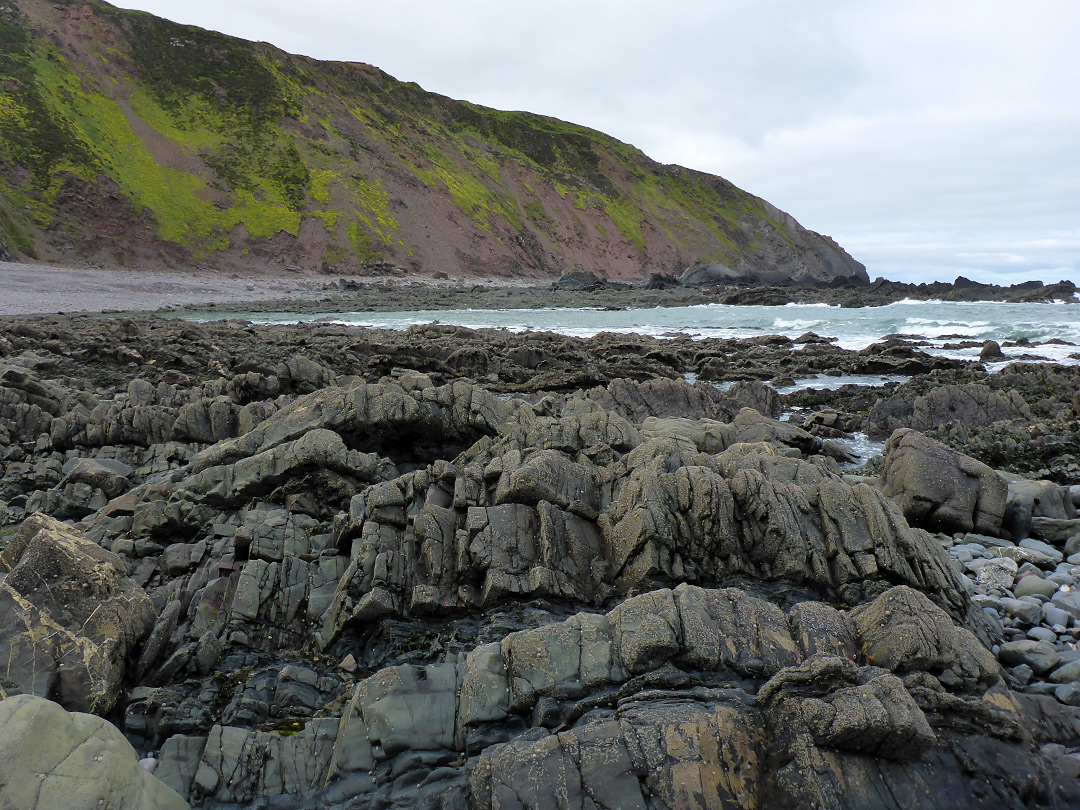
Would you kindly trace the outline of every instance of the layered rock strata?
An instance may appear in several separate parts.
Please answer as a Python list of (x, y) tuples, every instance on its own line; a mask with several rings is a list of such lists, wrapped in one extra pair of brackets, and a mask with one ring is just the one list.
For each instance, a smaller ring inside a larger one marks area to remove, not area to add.
[[(477, 334), (434, 329), (388, 340), (383, 350), (414, 367), (441, 351), (449, 371), (421, 371), (349, 354), (340, 332), (266, 331), (266, 353), (208, 367), (202, 381), (138, 364), (170, 335), (181, 348), (227, 329), (242, 347), (251, 336), (243, 327), (196, 327), (133, 323), (134, 344), (76, 376), (53, 325), (23, 321), (3, 332), (0, 427), (7, 435), (0, 513), (0, 596), (10, 603), (0, 630), (4, 694), (48, 697), (46, 714), (88, 710), (108, 718), (153, 769), (152, 788), (170, 787), (194, 807), (651, 808), (877, 808), (885, 795), (898, 807), (1065, 807), (1080, 802), (1080, 630), (1078, 493), (1059, 483), (1008, 476), (904, 425), (893, 433), (883, 458), (857, 470), (834, 441), (865, 425), (873, 404), (779, 421), (781, 398), (759, 379), (720, 389), (645, 373), (653, 366), (687, 374), (689, 362), (720, 369), (723, 354), (653, 341), (577, 343), (523, 337), (513, 357), (492, 358)], [(589, 355), (589, 384), (524, 382), (506, 363), (555, 379)], [(1029, 413), (1061, 418), (1044, 398)], [(647, 380), (613, 376), (631, 367)], [(335, 347), (314, 361), (312, 345)], [(748, 358), (768, 341), (746, 344)]]

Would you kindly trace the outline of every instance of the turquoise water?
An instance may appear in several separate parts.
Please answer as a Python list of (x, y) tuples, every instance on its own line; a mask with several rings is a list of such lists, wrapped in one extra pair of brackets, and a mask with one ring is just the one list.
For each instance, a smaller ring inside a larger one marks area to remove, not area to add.
[[(638, 333), (661, 337), (677, 334), (700, 338), (741, 338), (778, 333), (794, 339), (810, 331), (824, 337), (835, 338), (841, 347), (858, 350), (894, 333), (925, 339), (927, 352), (970, 359), (978, 357), (979, 347), (959, 348), (948, 345), (967, 340), (982, 341), (992, 339), (1005, 343), (1026, 337), (1032, 346), (1002, 347), (1007, 357), (1027, 357), (1080, 364), (1080, 304), (1050, 304), (968, 303), (903, 301), (880, 307), (848, 308), (818, 304), (792, 304), (781, 306), (736, 306), (713, 304), (685, 307), (612, 310), (586, 309), (499, 309), (296, 314), (287, 312), (248, 314), (241, 312), (181, 316), (193, 320), (242, 317), (253, 322), (291, 324), (317, 321), (380, 328), (403, 329), (413, 325), (435, 322), (477, 328), (501, 328), (513, 331), (544, 330), (585, 338), (601, 332)], [(1072, 345), (1046, 344), (1053, 340)]]

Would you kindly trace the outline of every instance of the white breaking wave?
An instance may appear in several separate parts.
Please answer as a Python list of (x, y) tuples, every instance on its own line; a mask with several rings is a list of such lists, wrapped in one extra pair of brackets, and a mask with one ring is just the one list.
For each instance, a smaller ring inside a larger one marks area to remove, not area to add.
[[(681, 307), (615, 310), (588, 308), (484, 310), (480, 309), (306, 314), (285, 313), (265, 314), (226, 313), (177, 315), (192, 320), (243, 318), (258, 323), (303, 323), (316, 321), (375, 328), (404, 329), (415, 325), (439, 323), (476, 329), (493, 328), (517, 332), (538, 330), (585, 338), (603, 332), (647, 335), (662, 338), (680, 334), (692, 338), (745, 338), (777, 333), (795, 339), (809, 330), (833, 340), (843, 349), (860, 350), (890, 335), (917, 336), (926, 340), (921, 348), (934, 354), (976, 361), (983, 341), (997, 340), (1009, 359), (1038, 359), (1071, 364), (1080, 364), (1080, 306), (907, 300), (877, 307), (849, 308), (821, 304), (797, 305), (800, 316), (813, 314), (820, 317), (794, 317), (793, 306), (740, 306), (709, 304)], [(970, 340), (974, 345), (963, 349), (945, 347)], [(1023, 338), (1031, 345), (1010, 345)], [(1063, 341), (1071, 345), (1051, 345), (1050, 340)]]
[(776, 318), (773, 323), (773, 328), (779, 330), (798, 330), (803, 331), (820, 326), (825, 322), (821, 320), (787, 320), (780, 318)]

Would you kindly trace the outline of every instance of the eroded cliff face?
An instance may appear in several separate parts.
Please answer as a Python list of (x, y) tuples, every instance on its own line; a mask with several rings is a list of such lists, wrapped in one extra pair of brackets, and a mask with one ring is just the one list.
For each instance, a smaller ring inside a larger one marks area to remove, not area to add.
[(852, 276), (866, 280), (865, 269), (830, 240), (801, 227), (789, 216), (719, 177), (654, 162), (635, 148), (591, 129), (527, 113), (497, 111), (425, 92), (366, 64), (322, 62), (96, 2), (21, 0), (0, 10), (0, 155), (0, 243), (5, 254), (132, 264), (195, 265), (222, 268), (277, 264), (317, 271), (358, 272), (396, 268), (431, 274), (545, 277), (578, 267), (608, 278), (633, 279), (680, 272), (691, 265), (719, 266), (735, 276), (821, 281)]

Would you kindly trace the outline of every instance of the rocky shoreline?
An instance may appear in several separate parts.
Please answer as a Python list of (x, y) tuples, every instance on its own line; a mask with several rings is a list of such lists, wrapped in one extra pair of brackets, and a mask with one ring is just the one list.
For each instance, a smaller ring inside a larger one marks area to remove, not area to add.
[[(971, 282), (959, 277), (954, 283), (907, 284), (880, 279), (870, 284), (847, 280), (830, 285), (771, 285), (754, 282), (726, 283), (684, 283), (673, 277), (655, 276), (648, 283), (628, 284), (607, 281), (578, 270), (550, 283), (520, 283), (480, 284), (453, 281), (411, 280), (406, 276), (374, 281), (352, 278), (321, 281), (314, 276), (311, 288), (302, 294), (276, 300), (271, 297), (245, 304), (243, 310), (250, 313), (288, 311), (300, 314), (331, 312), (468, 309), (529, 309), (553, 307), (584, 307), (620, 309), (686, 306), (709, 304), (781, 306), (790, 303), (822, 303), (844, 307), (881, 306), (903, 300), (988, 301), (1019, 303), (1078, 302), (1076, 285), (1066, 281), (1053, 284), (1027, 282), (1006, 287)], [(222, 301), (203, 304), (191, 303), (179, 308), (192, 311), (221, 312), (237, 311), (235, 305)]]
[[(817, 337), (702, 340), (604, 334), (588, 339), (428, 325), (394, 333), (328, 324), (265, 327), (237, 321), (196, 323), (160, 318), (52, 316), (0, 319), (0, 802), (27, 808), (94, 805), (224, 808), (872, 808), (1065, 808), (1080, 804), (1080, 367), (1016, 362), (991, 375), (978, 363), (928, 356), (911, 340), (889, 339), (856, 353)], [(906, 376), (907, 382), (779, 394), (775, 388), (800, 377), (838, 373)], [(852, 452), (855, 437), (885, 444), (865, 463)], [(339, 290), (342, 308), (355, 307), (376, 289)]]
[(5, 289), (0, 299), (0, 316), (70, 313), (175, 311), (217, 313), (324, 312), (579, 307), (619, 309), (688, 306), (714, 303), (734, 305), (782, 305), (790, 303), (823, 303), (845, 307), (880, 306), (902, 300), (991, 301), (1020, 303), (1077, 302), (1077, 288), (1070, 281), (1053, 284), (1027, 282), (1006, 287), (976, 283), (959, 277), (954, 283), (907, 284), (880, 279), (868, 285), (858, 281), (815, 286), (773, 285), (747, 282), (701, 283), (691, 275), (683, 280), (660, 276), (634, 284), (607, 281), (578, 270), (550, 280), (502, 278), (478, 280), (410, 275), (395, 267), (379, 268), (383, 275), (331, 277), (278, 268), (258, 272), (230, 273), (201, 270), (189, 272), (88, 267), (69, 267), (0, 261), (0, 281)]

